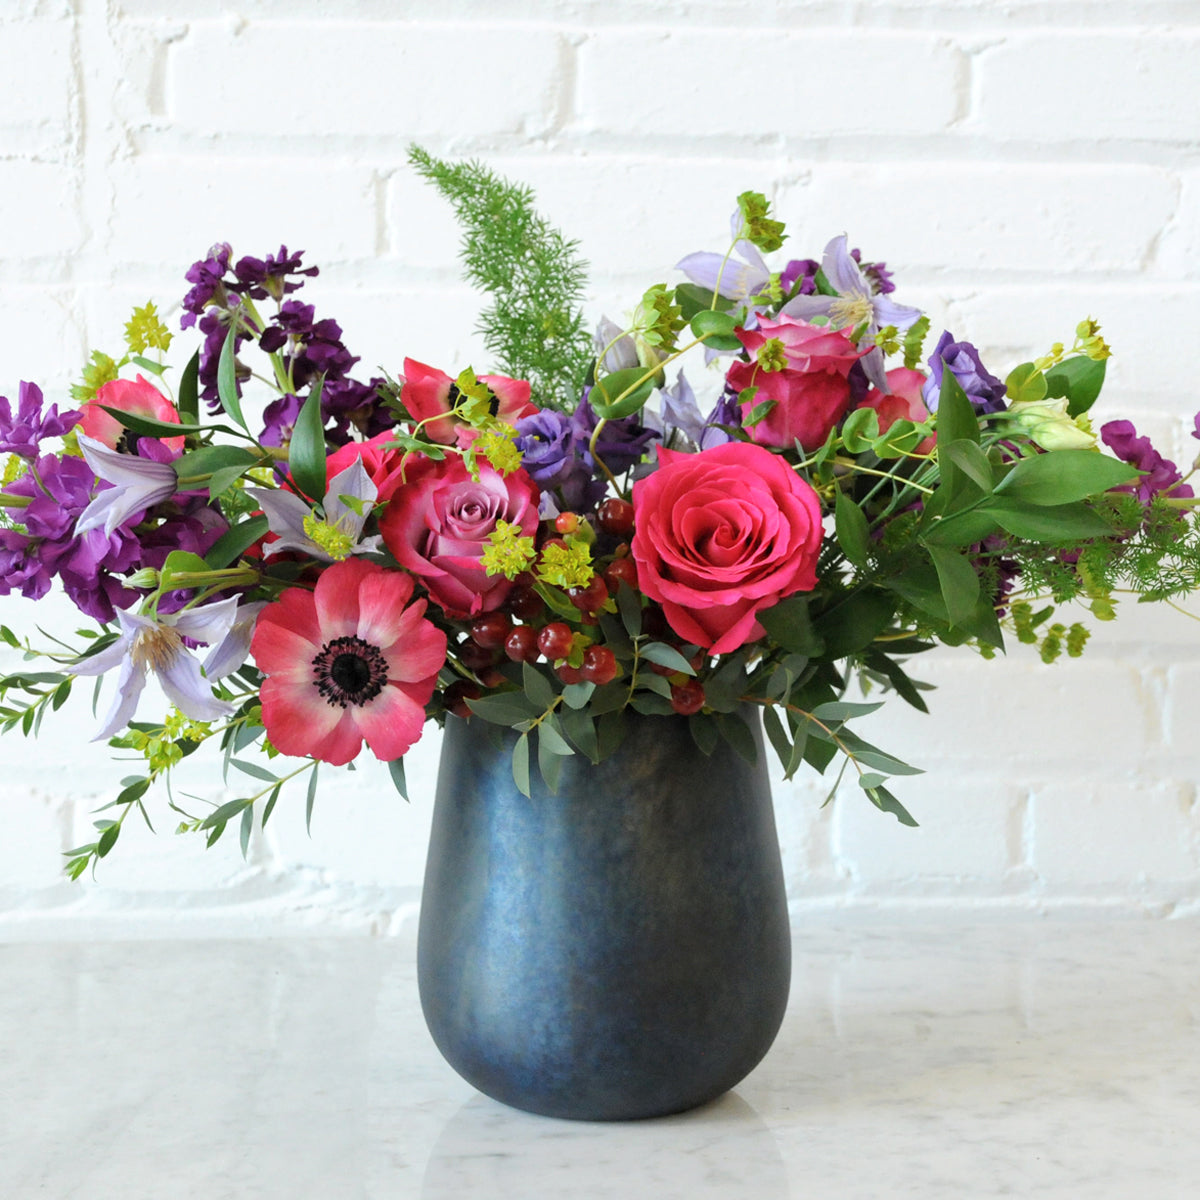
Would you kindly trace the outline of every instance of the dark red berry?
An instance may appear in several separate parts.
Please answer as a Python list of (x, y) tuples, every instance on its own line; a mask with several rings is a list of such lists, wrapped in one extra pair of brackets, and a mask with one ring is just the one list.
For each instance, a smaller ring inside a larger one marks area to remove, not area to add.
[(642, 632), (654, 640), (663, 640), (671, 635), (670, 627), (661, 609), (654, 605), (650, 605), (643, 610), (642, 623)]
[(504, 648), (507, 657), (514, 662), (534, 662), (539, 656), (537, 631), (532, 625), (520, 625), (512, 628), (505, 641)]
[(614, 558), (604, 569), (602, 573), (610, 592), (615, 595), (619, 589), (619, 584), (623, 582), (633, 589), (637, 589), (637, 568), (632, 558)]
[(506, 678), (499, 668), (492, 666), (478, 673), (479, 680), (485, 688), (494, 689), (506, 682)]
[(620, 498), (611, 497), (604, 500), (597, 509), (596, 519), (599, 526), (606, 533), (617, 536), (626, 536), (634, 530), (634, 509), (632, 504)]
[(582, 611), (592, 613), (602, 608), (609, 595), (608, 587), (603, 577), (595, 574), (586, 586), (567, 588), (567, 595), (573, 605)]
[(582, 676), (586, 681), (599, 685), (607, 684), (617, 676), (618, 668), (614, 654), (607, 646), (592, 645), (585, 650), (581, 670)]
[(681, 715), (691, 715), (698, 712), (703, 708), (705, 701), (705, 694), (703, 686), (697, 681), (690, 679), (683, 683), (671, 685), (671, 704), (673, 709)]
[(446, 687), (443, 693), (443, 703), (446, 710), (459, 717), (466, 719), (470, 718), (472, 714), (466, 703), (467, 699), (478, 699), (482, 694), (482, 689), (473, 682), (466, 680), (457, 680)]
[(496, 653), (494, 649), (481, 646), (472, 640), (468, 640), (456, 647), (457, 657), (464, 666), (473, 671), (478, 671), (494, 664), (497, 658)]
[(584, 674), (582, 668), (576, 668), (565, 663), (555, 668), (556, 674), (563, 683), (568, 684), (574, 684), (584, 681)]
[(572, 630), (563, 622), (554, 622), (542, 627), (537, 636), (537, 645), (539, 650), (547, 659), (554, 660), (566, 658), (570, 651), (573, 639)]
[(544, 602), (532, 586), (518, 582), (510, 590), (504, 604), (504, 608), (516, 618), (526, 621), (534, 620), (540, 616), (544, 610)]
[(489, 612), (471, 622), (471, 640), (478, 646), (484, 646), (490, 650), (499, 650), (513, 625), (507, 615), (501, 612)]

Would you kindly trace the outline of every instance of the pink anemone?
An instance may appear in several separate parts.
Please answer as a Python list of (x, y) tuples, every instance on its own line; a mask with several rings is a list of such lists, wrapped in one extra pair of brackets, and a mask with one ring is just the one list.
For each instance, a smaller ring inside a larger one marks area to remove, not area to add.
[(312, 592), (291, 587), (258, 615), (250, 653), (266, 677), (261, 688), (263, 719), (269, 739), (283, 753), (344, 765), (357, 756), (364, 740), (379, 760), (390, 761), (400, 757), (421, 737), (427, 705), (445, 660), (447, 637), (423, 616), (427, 601), (410, 602), (414, 588), (412, 576), (351, 558), (326, 568)]
[[(83, 405), (81, 426), (84, 433), (111, 448), (118, 449), (126, 434), (126, 428), (104, 408), (111, 408), (173, 424), (180, 424), (177, 407), (140, 373), (135, 381), (117, 379), (109, 382), (98, 389), (95, 400)], [(185, 437), (162, 437), (165, 444), (176, 456), (184, 450)], [(137, 435), (133, 435), (132, 441), (136, 442)]]

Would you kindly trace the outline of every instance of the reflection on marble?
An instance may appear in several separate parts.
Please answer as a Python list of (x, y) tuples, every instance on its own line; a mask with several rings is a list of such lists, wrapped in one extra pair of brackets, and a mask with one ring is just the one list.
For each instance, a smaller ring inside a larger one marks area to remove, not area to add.
[(916, 921), (908, 925), (808, 914), (797, 925), (793, 999), (776, 1047), (736, 1092), (695, 1113), (644, 1123), (589, 1125), (527, 1116), (480, 1097), (443, 1065), (420, 1020), (411, 943), (400, 940), (273, 940), (0, 945), (0, 1196), (5, 1200), (224, 1200), (228, 1198), (465, 1200), (568, 1195), (593, 1200), (777, 1200), (834, 1194), (841, 1200), (917, 1197), (1181, 1198), (1194, 1196), (1200, 1175), (1200, 922)]

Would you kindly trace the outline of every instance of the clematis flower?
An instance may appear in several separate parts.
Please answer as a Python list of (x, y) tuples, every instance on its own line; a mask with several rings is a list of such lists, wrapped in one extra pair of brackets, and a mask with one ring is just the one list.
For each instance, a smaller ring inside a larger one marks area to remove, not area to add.
[(80, 432), (77, 439), (85, 460), (96, 476), (112, 486), (99, 492), (79, 517), (75, 527), (76, 534), (82, 535), (92, 529), (102, 527), (106, 536), (135, 516), (174, 495), (177, 489), (178, 478), (173, 467), (169, 464), (146, 457), (118, 452)]
[[(178, 424), (180, 420), (177, 407), (140, 373), (136, 381), (112, 380), (98, 389), (95, 400), (87, 402), (82, 411), (81, 430), (89, 437), (113, 449), (119, 449), (137, 440), (137, 435), (131, 434), (119, 420), (105, 411), (105, 407), (111, 408), (169, 423)], [(179, 436), (160, 439), (177, 455), (184, 449), (185, 437)]]
[(118, 667), (117, 692), (103, 725), (93, 740), (107, 739), (133, 719), (148, 673), (153, 672), (167, 697), (181, 712), (196, 721), (212, 721), (233, 713), (235, 706), (215, 697), (197, 659), (185, 648), (184, 639), (217, 646), (226, 638), (236, 618), (237, 597), (229, 597), (218, 602), (157, 619), (125, 610), (117, 613), (121, 631), (118, 641), (72, 668), (79, 675), (99, 675)]
[(809, 320), (816, 315), (826, 315), (834, 329), (866, 327), (859, 343), (872, 347), (862, 360), (862, 367), (872, 385), (882, 392), (888, 391), (882, 351), (872, 343), (880, 328), (889, 325), (901, 331), (906, 330), (921, 316), (920, 309), (895, 303), (885, 294), (876, 292), (869, 277), (854, 258), (843, 234), (832, 239), (825, 248), (821, 268), (838, 295), (798, 295), (781, 307), (780, 314)]
[(51, 405), (42, 413), (43, 394), (39, 386), (31, 382), (22, 381), (19, 386), (18, 412), (14, 418), (8, 397), (0, 397), (0, 452), (8, 452), (29, 460), (35, 460), (39, 454), (39, 443), (44, 438), (62, 436), (77, 424), (81, 414), (77, 411), (69, 411), (60, 415), (56, 405)]
[(219, 680), (239, 669), (249, 655), (250, 646), (258, 615), (266, 606), (265, 600), (239, 604), (232, 624), (223, 639), (213, 647), (205, 659), (203, 665), (206, 677), (211, 680)]
[(426, 600), (411, 602), (415, 583), (409, 574), (349, 559), (322, 572), (313, 591), (290, 588), (259, 614), (251, 645), (252, 657), (267, 677), (260, 688), (264, 722), (270, 742), (284, 753), (344, 765), (357, 756), (364, 740), (379, 760), (390, 761), (400, 757), (421, 737), (427, 705), (446, 657), (447, 637), (424, 617)]
[(356, 554), (374, 553), (379, 549), (380, 537), (376, 535), (360, 540), (365, 523), (378, 496), (378, 492), (359, 456), (329, 481), (323, 502), (324, 520), (317, 518), (307, 503), (294, 493), (283, 489), (246, 489), (256, 499), (267, 517), (269, 531), (278, 537), (265, 548), (265, 557), (287, 550), (297, 550), (322, 562), (332, 563)]
[[(697, 252), (686, 256), (676, 264), (676, 269), (682, 271), (692, 282), (708, 291), (719, 291), (720, 295), (735, 301), (752, 301), (769, 288), (771, 273), (759, 250), (750, 242), (743, 239), (736, 242), (734, 252), (740, 259), (712, 252)], [(739, 208), (731, 216), (731, 236), (736, 238), (745, 221)]]

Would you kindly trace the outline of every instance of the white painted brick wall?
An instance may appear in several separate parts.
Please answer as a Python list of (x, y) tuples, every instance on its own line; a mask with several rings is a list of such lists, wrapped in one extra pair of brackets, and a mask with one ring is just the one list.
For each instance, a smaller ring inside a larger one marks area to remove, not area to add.
[[(306, 298), (340, 321), (363, 366), (396, 369), (405, 354), (447, 366), (486, 365), (472, 331), (479, 303), (457, 277), (457, 231), (445, 206), (404, 167), (411, 139), (439, 154), (477, 156), (537, 189), (543, 210), (580, 241), (592, 264), (591, 315), (617, 314), (689, 250), (719, 247), (734, 195), (751, 186), (773, 195), (793, 234), (788, 250), (811, 255), (839, 231), (895, 268), (903, 296), (978, 345), (999, 373), (1096, 315), (1115, 347), (1108, 398), (1182, 462), (1193, 458), (1195, 315), (1200, 295), (1200, 7), (1192, 0), (757, 0), (343, 0), (332, 17), (324, 0), (9, 0), (0, 16), (0, 392), (15, 397), (18, 379), (35, 378), (60, 399), (89, 349), (116, 346), (128, 308), (153, 296), (166, 309), (183, 293), (182, 271), (216, 239), (259, 255), (285, 242), (324, 268)], [(1045, 668), (1021, 646), (991, 665), (962, 652), (929, 655), (920, 673), (938, 684), (929, 719), (892, 704), (869, 722), (869, 735), (929, 770), (899, 787), (923, 828), (905, 830), (848, 791), (823, 809), (824, 782), (809, 776), (775, 788), (788, 885), (795, 905), (964, 906), (1019, 911), (1084, 906), (1168, 913), (1200, 907), (1200, 816), (1196, 811), (1200, 644), (1196, 624), (1169, 610), (1137, 610), (1097, 633), (1084, 661)], [(93, 719), (81, 694), (38, 742), (0, 741), (0, 936), (338, 927), (392, 931), (411, 918), (419, 886), (438, 745), (431, 734), (411, 755), (412, 805), (403, 804), (375, 765), (328, 776), (308, 838), (301, 794), (286, 794), (244, 863), (232, 830), (211, 852), (171, 833), (176, 819), (160, 797), (151, 806), (159, 836), (131, 826), (96, 883), (61, 880), (60, 851), (88, 836), (93, 809), (113, 796), (126, 769), (85, 740)], [(25, 631), (72, 621), (69, 604), (0, 599), (0, 619)], [(212, 801), (230, 797), (215, 765), (199, 760), (186, 785)]]

